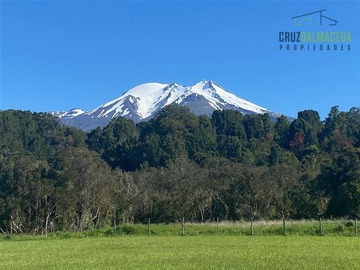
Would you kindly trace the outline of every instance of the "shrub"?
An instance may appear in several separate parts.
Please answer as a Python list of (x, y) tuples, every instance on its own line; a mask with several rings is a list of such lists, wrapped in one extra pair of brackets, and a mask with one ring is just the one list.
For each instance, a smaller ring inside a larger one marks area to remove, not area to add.
[(123, 225), (121, 229), (124, 234), (128, 235), (135, 234), (136, 232), (136, 230), (134, 226), (132, 225), (127, 224)]

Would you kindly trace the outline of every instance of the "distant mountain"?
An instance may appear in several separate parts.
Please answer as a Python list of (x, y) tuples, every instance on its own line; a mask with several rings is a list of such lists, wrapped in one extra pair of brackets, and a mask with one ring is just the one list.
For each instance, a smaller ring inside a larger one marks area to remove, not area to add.
[(210, 116), (214, 110), (232, 109), (241, 111), (244, 114), (261, 114), (268, 113), (273, 119), (282, 115), (276, 113), (240, 98), (224, 89), (212, 81), (203, 80), (192, 86), (184, 86), (173, 83), (169, 84), (151, 83), (142, 84), (131, 89), (118, 98), (104, 104), (90, 112), (86, 112), (80, 109), (73, 109), (69, 111), (61, 112), (52, 112), (53, 115), (60, 118), (65, 125), (76, 127), (84, 130), (89, 131), (97, 127), (103, 127), (107, 125), (112, 118), (122, 116), (137, 122), (145, 121), (152, 118), (156, 112), (165, 106), (174, 103), (189, 107), (190, 111), (197, 115), (206, 115)]

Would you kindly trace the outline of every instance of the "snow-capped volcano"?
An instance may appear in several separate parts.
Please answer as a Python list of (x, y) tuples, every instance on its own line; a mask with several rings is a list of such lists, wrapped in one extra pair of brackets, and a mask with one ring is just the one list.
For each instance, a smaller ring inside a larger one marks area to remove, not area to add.
[(169, 84), (153, 83), (147, 83), (139, 85), (131, 89), (118, 98), (102, 105), (90, 112), (86, 112), (79, 109), (73, 109), (67, 112), (52, 113), (56, 116), (59, 117), (64, 124), (82, 129), (88, 131), (100, 126), (106, 126), (112, 118), (122, 116), (131, 119), (135, 122), (140, 122), (149, 119), (159, 110), (165, 106), (174, 103), (189, 107), (190, 111), (198, 115), (206, 115), (210, 116), (214, 110), (233, 109), (238, 110), (245, 114), (260, 114), (267, 113), (272, 117), (279, 117), (280, 115), (257, 105), (240, 98), (224, 89), (212, 81), (203, 80), (192, 86), (184, 86), (173, 83)]

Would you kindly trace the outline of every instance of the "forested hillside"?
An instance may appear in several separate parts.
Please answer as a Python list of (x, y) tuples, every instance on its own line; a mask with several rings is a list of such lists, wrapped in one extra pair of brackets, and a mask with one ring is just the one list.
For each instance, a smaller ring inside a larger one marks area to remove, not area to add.
[(203, 221), (216, 218), (233, 220), (254, 218), (275, 219), (283, 216), (294, 219), (322, 217), (360, 217), (360, 108), (353, 108), (346, 112), (339, 111), (337, 107), (332, 107), (325, 121), (321, 121), (318, 113), (312, 110), (300, 111), (296, 119), (290, 123), (286, 117), (279, 117), (276, 122), (271, 121), (269, 115), (242, 115), (239, 111), (227, 110), (214, 112), (211, 118), (193, 115), (186, 107), (171, 105), (162, 110), (150, 121), (136, 124), (124, 118), (113, 119), (106, 128), (98, 128), (89, 133), (62, 125), (49, 114), (9, 110), (0, 112), (0, 231), (7, 232), (11, 227), (18, 232), (39, 232), (59, 230), (81, 230), (109, 225), (114, 222), (143, 222), (149, 217), (155, 222), (174, 222), (183, 217), (191, 221)]

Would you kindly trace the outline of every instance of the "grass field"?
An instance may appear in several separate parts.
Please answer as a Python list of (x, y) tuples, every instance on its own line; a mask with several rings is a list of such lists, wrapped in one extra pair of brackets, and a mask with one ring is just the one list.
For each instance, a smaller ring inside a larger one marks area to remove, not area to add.
[(62, 239), (24, 240), (0, 241), (0, 269), (112, 269), (360, 269), (360, 238), (353, 237), (329, 236), (318, 237), (310, 236), (237, 236), (221, 235), (205, 236), (201, 235), (193, 236), (133, 236), (97, 237)]

